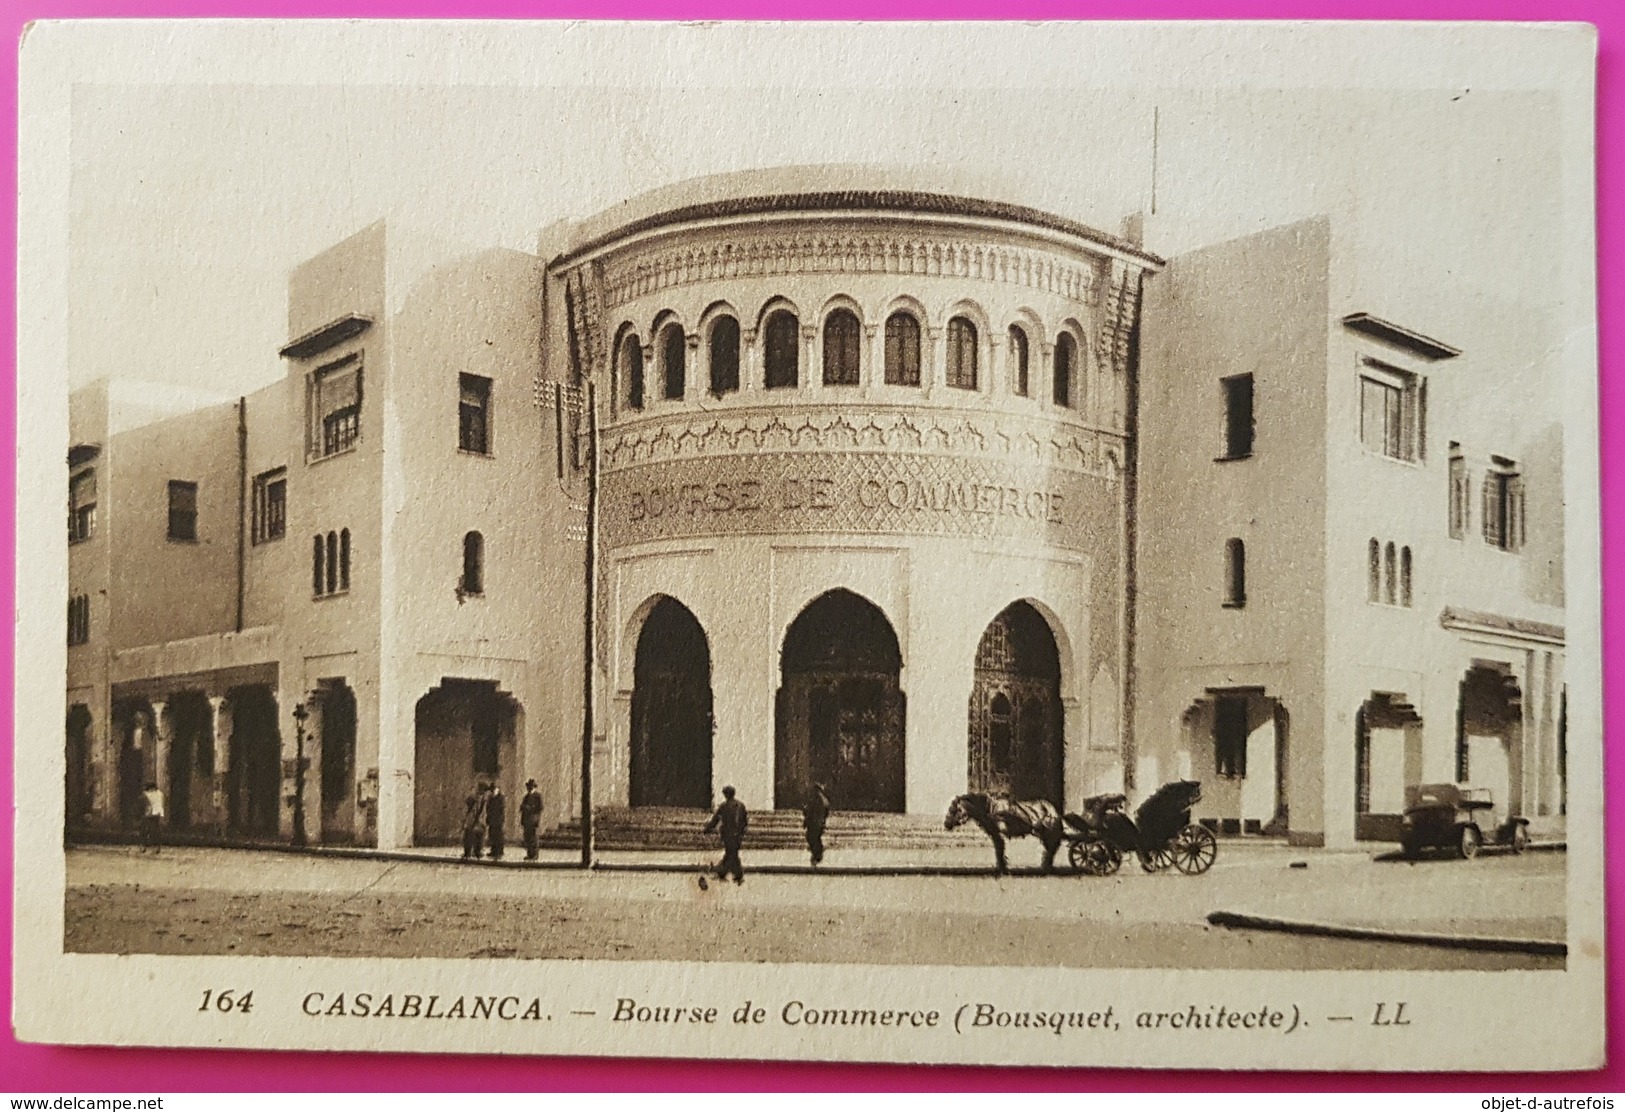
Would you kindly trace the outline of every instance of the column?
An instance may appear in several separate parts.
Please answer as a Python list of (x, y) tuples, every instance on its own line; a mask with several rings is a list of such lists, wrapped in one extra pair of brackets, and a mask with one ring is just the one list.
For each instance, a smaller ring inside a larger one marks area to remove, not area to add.
[(922, 353), (921, 382), (922, 396), (929, 399), (944, 379), (945, 346), (945, 330), (937, 327), (923, 327), (925, 349)]
[(872, 396), (874, 387), (884, 383), (884, 357), (883, 342), (879, 339), (881, 331), (878, 325), (871, 323), (864, 325), (864, 331), (866, 354), (862, 362), (860, 377), (860, 397), (867, 399)]
[[(778, 617), (773, 613), (769, 575), (754, 576), (720, 599), (711, 621), (716, 631), (731, 630), (735, 634), (714, 636), (712, 681), (715, 722), (712, 772), (713, 792), (719, 799), (721, 786), (732, 784), (750, 809), (768, 809), (774, 806), (776, 744), (775, 701), (779, 681), (777, 633)], [(747, 564), (743, 550), (730, 548), (729, 555)], [(750, 545), (766, 545), (753, 539)]]
[(222, 833), (228, 820), (228, 809), (226, 803), (226, 792), (229, 779), (230, 755), (230, 742), (232, 730), (231, 708), (227, 698), (212, 695), (209, 699), (211, 728), (211, 742), (213, 749), (211, 788), (211, 804), (212, 824)]
[(701, 336), (697, 333), (688, 333), (685, 338), (686, 346), (686, 361), (684, 391), (684, 400), (691, 400), (703, 398), (710, 392), (710, 370), (708, 364), (701, 359)]
[(171, 739), (171, 725), (167, 720), (167, 702), (155, 700), (150, 703), (152, 709), (151, 742), (151, 755), (145, 769), (148, 780), (156, 782), (165, 796), (167, 820), (173, 823), (175, 816), (169, 814), (170, 790), (167, 774), (168, 758)]
[[(376, 827), (377, 849), (403, 848), (413, 845), (415, 799), (414, 786), (416, 731), (415, 709), (418, 699), (423, 693), (404, 681), (396, 666), (387, 660), (381, 663), (377, 707), (378, 796)], [(572, 753), (579, 754), (579, 730), (575, 730), (576, 743)], [(580, 774), (572, 756), (572, 775)]]
[[(1037, 345), (1037, 357), (1036, 364), (1030, 360), (1029, 367), (1029, 395), (1042, 404), (1053, 404), (1054, 392), (1054, 344), (1045, 339)], [(1076, 382), (1072, 386), (1076, 390)]]
[(822, 366), (816, 363), (818, 329), (815, 325), (803, 324), (801, 327), (802, 349), (800, 385), (817, 393), (823, 389), (823, 373)]
[(741, 328), (740, 339), (740, 393), (751, 398), (762, 390), (765, 372), (756, 330)]
[(1009, 393), (1008, 386), (1008, 360), (1009, 346), (1007, 336), (1000, 336), (990, 332), (988, 338), (989, 360), (985, 383), (981, 392), (995, 398), (1001, 398)]

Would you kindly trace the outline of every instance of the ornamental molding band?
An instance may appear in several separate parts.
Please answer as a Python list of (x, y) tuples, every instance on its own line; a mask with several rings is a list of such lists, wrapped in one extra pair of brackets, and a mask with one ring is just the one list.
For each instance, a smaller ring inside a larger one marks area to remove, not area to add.
[[(778, 238), (764, 237), (638, 253), (604, 268), (604, 302), (607, 309), (668, 288), (705, 281), (822, 273), (942, 276), (1015, 284), (1087, 302), (1102, 278), (1095, 266), (1072, 264), (1043, 249), (974, 243), (967, 240), (867, 235), (834, 236), (825, 234)], [(1110, 260), (1102, 259), (1097, 267), (1105, 268)]]
[(606, 473), (658, 462), (709, 457), (745, 456), (782, 451), (872, 454), (908, 453), (982, 459), (1066, 471), (1116, 482), (1124, 462), (1124, 436), (1099, 429), (1008, 417), (937, 415), (921, 411), (852, 413), (801, 409), (646, 422), (604, 434), (601, 460)]
[(1116, 512), (1117, 505), (1105, 481), (1083, 475), (993, 461), (910, 454), (776, 452), (729, 459), (688, 459), (635, 468), (605, 479), (603, 499), (603, 537), (607, 549), (667, 540), (732, 535), (900, 534), (1031, 540), (1056, 548), (1084, 551), (1101, 542), (1098, 524)]

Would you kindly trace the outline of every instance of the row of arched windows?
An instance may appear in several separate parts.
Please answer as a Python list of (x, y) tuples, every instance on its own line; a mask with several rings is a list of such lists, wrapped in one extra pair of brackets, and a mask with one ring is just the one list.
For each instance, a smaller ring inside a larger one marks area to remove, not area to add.
[(1368, 541), (1368, 603), (1407, 607), (1412, 607), (1412, 552), (1408, 546), (1398, 547), (1391, 541), (1384, 544), (1373, 538)]
[[(620, 400), (625, 409), (642, 410), (653, 387), (664, 400), (683, 400), (689, 388), (688, 344), (683, 325), (675, 320), (658, 326), (652, 349), (657, 367), (646, 368), (645, 349), (636, 331), (624, 330), (615, 351)], [(856, 313), (839, 306), (825, 315), (822, 328), (821, 382), (827, 386), (856, 386), (862, 381), (863, 329)], [(762, 325), (762, 386), (769, 390), (795, 388), (801, 384), (801, 324), (794, 310), (779, 307), (768, 314)], [(910, 310), (896, 310), (885, 319), (882, 355), (884, 384), (920, 387), (925, 354), (920, 319)], [(741, 389), (741, 330), (737, 318), (724, 314), (711, 322), (703, 348), (710, 394), (720, 396)], [(949, 387), (971, 391), (982, 388), (982, 341), (977, 324), (965, 315), (956, 315), (947, 322), (945, 350), (946, 383)], [(1058, 407), (1077, 408), (1082, 400), (1078, 341), (1070, 331), (1059, 332), (1053, 347), (1050, 400)], [(1031, 343), (1025, 325), (1011, 324), (1008, 330), (1008, 386), (1013, 395), (1030, 396), (1032, 386)]]
[(336, 532), (331, 531), (313, 536), (313, 594), (318, 597), (348, 591), (350, 586), (350, 531), (346, 528)]

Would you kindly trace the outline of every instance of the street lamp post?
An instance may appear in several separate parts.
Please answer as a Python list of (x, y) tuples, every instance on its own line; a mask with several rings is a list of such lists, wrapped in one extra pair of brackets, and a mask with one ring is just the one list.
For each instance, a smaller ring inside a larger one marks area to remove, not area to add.
[(301, 701), (294, 708), (292, 712), (296, 725), (296, 753), (294, 771), (293, 821), (292, 846), (305, 847), (307, 842), (304, 799), (307, 762), (305, 751), (305, 726), (310, 713), (305, 702)]

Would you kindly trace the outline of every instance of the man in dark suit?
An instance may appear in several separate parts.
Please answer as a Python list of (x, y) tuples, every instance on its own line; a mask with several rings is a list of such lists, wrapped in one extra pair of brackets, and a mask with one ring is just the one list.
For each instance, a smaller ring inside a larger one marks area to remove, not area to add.
[(533, 861), (538, 859), (538, 830), (543, 810), (543, 799), (535, 779), (529, 779), (526, 783), (526, 793), (522, 798), (520, 815), (527, 860)]
[(504, 824), (505, 818), (505, 797), (498, 783), (493, 782), (487, 795), (485, 805), (487, 836), (490, 848), (490, 857), (495, 860), (500, 860), (503, 855), (505, 840)]
[(824, 855), (823, 836), (830, 811), (830, 802), (824, 787), (821, 783), (814, 783), (803, 810), (804, 828), (812, 866), (819, 866)]
[(722, 790), (724, 799), (704, 829), (706, 833), (718, 830), (725, 854), (718, 866), (717, 879), (725, 879), (732, 874), (736, 884), (743, 884), (743, 870), (739, 854), (748, 823), (748, 813), (744, 804), (735, 798), (735, 788), (726, 785)]

